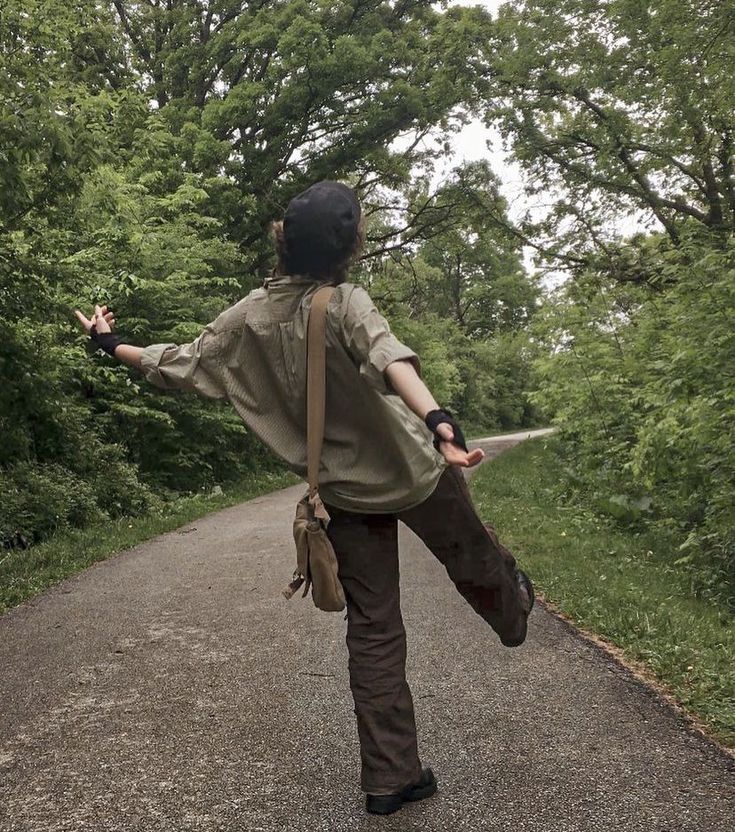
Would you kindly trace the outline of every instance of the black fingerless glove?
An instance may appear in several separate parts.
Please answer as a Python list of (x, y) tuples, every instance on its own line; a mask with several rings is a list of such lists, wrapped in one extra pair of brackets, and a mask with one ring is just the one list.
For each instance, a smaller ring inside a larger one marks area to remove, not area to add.
[[(446, 409), (437, 409), (429, 411), (426, 415), (425, 420), (426, 425), (434, 434), (433, 446), (439, 451), (439, 441), (452, 441), (468, 453), (468, 450), (465, 439), (461, 430), (450, 411)], [(453, 430), (453, 440), (445, 440), (436, 433), (436, 427), (443, 422), (449, 423)]]
[(89, 331), (90, 338), (93, 342), (107, 353), (114, 357), (116, 347), (123, 343), (122, 339), (118, 336), (110, 332), (108, 333), (98, 333), (96, 329), (96, 325), (93, 325)]

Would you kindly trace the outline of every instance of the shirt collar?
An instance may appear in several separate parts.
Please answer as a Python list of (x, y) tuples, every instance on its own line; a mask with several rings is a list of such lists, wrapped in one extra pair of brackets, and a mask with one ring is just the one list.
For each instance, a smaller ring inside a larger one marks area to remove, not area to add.
[(274, 286), (291, 285), (304, 286), (310, 284), (322, 282), (308, 275), (288, 275), (274, 274), (264, 279), (263, 285), (266, 289)]

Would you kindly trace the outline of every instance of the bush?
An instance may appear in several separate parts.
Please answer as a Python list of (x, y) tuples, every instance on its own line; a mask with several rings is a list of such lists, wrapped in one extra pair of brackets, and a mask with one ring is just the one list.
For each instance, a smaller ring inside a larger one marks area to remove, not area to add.
[(537, 335), (544, 339), (549, 353), (536, 364), (540, 385), (534, 401), (554, 411), (568, 465), (601, 508), (625, 523), (659, 524), (662, 529), (673, 530), (679, 543), (670, 556), (677, 566), (691, 568), (701, 590), (721, 598), (735, 596), (735, 377), (732, 372), (735, 349), (735, 237), (724, 240), (702, 231), (691, 231), (676, 248), (663, 239), (644, 241), (648, 281), (636, 285), (614, 281), (601, 271), (581, 274), (546, 303), (536, 323)]
[(103, 516), (95, 498), (94, 490), (89, 483), (78, 479), (73, 473), (59, 465), (52, 464), (42, 465), (25, 463), (14, 466), (4, 472), (0, 484), (0, 544), (5, 547), (28, 546), (40, 541), (58, 529), (84, 525)]
[(42, 541), (58, 530), (74, 527), (82, 527), (104, 518), (139, 514), (158, 506), (160, 502), (151, 491), (139, 482), (134, 468), (123, 461), (114, 459), (103, 463), (94, 479), (86, 480), (73, 471), (57, 464), (20, 463), (2, 472), (0, 479), (0, 546), (7, 548), (19, 546), (26, 547)]

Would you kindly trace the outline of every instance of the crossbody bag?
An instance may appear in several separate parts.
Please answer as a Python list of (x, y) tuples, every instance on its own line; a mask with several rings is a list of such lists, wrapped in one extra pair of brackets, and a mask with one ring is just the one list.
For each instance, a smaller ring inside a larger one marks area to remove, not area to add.
[(311, 590), (314, 603), (319, 609), (326, 611), (342, 611), (346, 605), (343, 588), (339, 580), (337, 559), (331, 542), (326, 531), (330, 518), (318, 492), (318, 474), (324, 434), (326, 382), (326, 308), (335, 286), (324, 286), (315, 291), (309, 312), (307, 328), (307, 462), (308, 490), (297, 504), (292, 534), (296, 545), (297, 563), (292, 580), (282, 594), (289, 600), (301, 586), (305, 585), (302, 598)]

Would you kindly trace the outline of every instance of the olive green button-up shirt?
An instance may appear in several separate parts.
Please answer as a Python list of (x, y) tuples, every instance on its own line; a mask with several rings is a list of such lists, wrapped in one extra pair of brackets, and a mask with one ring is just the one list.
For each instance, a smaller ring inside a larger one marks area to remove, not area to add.
[[(420, 376), (421, 370), (418, 354), (397, 339), (363, 287), (346, 281), (336, 287), (327, 308), (326, 345), (326, 399), (325, 432), (319, 472), (319, 492), (323, 501), (344, 509), (368, 513), (391, 512), (415, 506), (431, 494), (448, 463), (433, 446), (431, 432), (393, 389), (383, 371), (391, 361), (410, 359)], [(231, 403), (247, 426), (297, 474), (307, 480), (306, 439), (307, 316), (314, 291), (323, 284), (308, 277), (279, 275), (265, 279), (264, 284), (218, 316), (191, 344), (152, 344), (142, 352), (142, 370), (147, 380), (161, 388), (186, 390)]]

